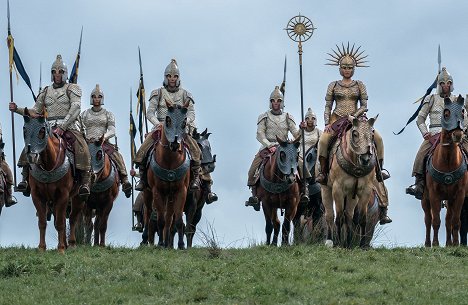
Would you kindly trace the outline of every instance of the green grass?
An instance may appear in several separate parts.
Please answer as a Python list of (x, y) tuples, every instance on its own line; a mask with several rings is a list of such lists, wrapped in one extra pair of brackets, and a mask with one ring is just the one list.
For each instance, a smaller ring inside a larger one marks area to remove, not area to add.
[(213, 304), (468, 304), (468, 248), (444, 248), (434, 249), (408, 248), (359, 250), (329, 249), (322, 246), (295, 246), (280, 248), (259, 246), (247, 249), (225, 249), (214, 253), (205, 248), (198, 248), (185, 251), (165, 250), (149, 247), (137, 249), (84, 247), (67, 251), (65, 255), (59, 255), (54, 249), (41, 254), (34, 249), (0, 248), (0, 304)]

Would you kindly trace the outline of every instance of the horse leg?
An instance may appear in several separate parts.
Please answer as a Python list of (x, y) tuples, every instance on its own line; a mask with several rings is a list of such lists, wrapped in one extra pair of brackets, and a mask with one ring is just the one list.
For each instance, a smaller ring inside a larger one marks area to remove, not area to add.
[(92, 213), (92, 209), (85, 207), (83, 211), (84, 215), (85, 229), (86, 234), (85, 238), (85, 242), (87, 245), (91, 245), (91, 238), (93, 230)]
[(360, 247), (364, 249), (366, 249), (370, 247), (370, 239), (371, 237), (367, 235), (367, 205), (370, 199), (370, 195), (368, 199), (367, 196), (364, 196), (359, 199), (358, 206), (359, 221), (360, 233)]
[(38, 248), (41, 252), (46, 250), (46, 245), (45, 238), (47, 223), (47, 209), (46, 202), (41, 200), (35, 193), (31, 192), (31, 197), (32, 195), (33, 202), (36, 208), (38, 220), (38, 226), (40, 234), (40, 239), (39, 243)]
[(326, 240), (325, 245), (329, 246), (333, 246), (333, 236), (334, 224), (334, 220), (335, 214), (334, 216), (333, 202), (332, 191), (330, 187), (326, 186), (322, 186), (321, 191), (323, 204), (325, 212), (326, 228)]
[(468, 225), (468, 197), (465, 197), (464, 200), (460, 218), (461, 223), (460, 230), (460, 241), (461, 245), (466, 246), (467, 246)]
[(177, 230), (178, 238), (178, 249), (183, 250), (185, 249), (184, 236), (184, 228), (185, 226), (183, 221), (183, 217), (184, 207), (187, 195), (187, 193), (183, 191), (179, 191), (175, 197), (174, 206), (174, 216), (175, 226)]
[(291, 221), (294, 217), (296, 213), (297, 207), (297, 202), (295, 205), (291, 200), (289, 203), (288, 208), (286, 208), (285, 214), (282, 227), (282, 245), (289, 245), (289, 235), (290, 231)]
[(271, 215), (271, 210), (268, 204), (263, 204), (263, 210), (265, 221), (265, 225), (266, 241), (266, 245), (270, 245), (271, 243), (271, 235), (273, 231), (273, 225)]
[(306, 212), (304, 206), (305, 205), (299, 205), (297, 209), (296, 213), (292, 221), (293, 221), (293, 228), (294, 226), (293, 233), (293, 242), (296, 244), (302, 242), (304, 242), (303, 235), (304, 228), (301, 225), (301, 216), (304, 215), (304, 220), (306, 216)]
[(112, 207), (112, 202), (108, 202), (105, 208), (103, 209), (100, 220), (99, 233), (100, 236), (99, 245), (103, 247), (105, 246), (105, 237), (107, 229), (108, 220)]
[(438, 235), (440, 227), (441, 221), (440, 216), (441, 204), (441, 200), (438, 195), (432, 200), (431, 198), (431, 205), (432, 223), (434, 234), (432, 244), (433, 247), (438, 247), (439, 245), (439, 240)]
[(196, 199), (195, 192), (194, 192), (187, 194), (187, 195), (185, 207), (186, 211), (185, 210), (187, 224), (185, 233), (187, 237), (187, 248), (191, 248), (192, 246), (193, 239), (195, 232), (194, 220), (196, 211)]
[(281, 224), (279, 218), (278, 219), (277, 209), (273, 208), (271, 211), (271, 216), (273, 227), (273, 239), (271, 245), (277, 246), (278, 244), (278, 239), (280, 230), (280, 226)]
[(461, 225), (461, 218), (462, 210), (464, 203), (464, 193), (461, 198), (457, 198), (457, 199), (452, 207), (448, 206), (452, 211), (452, 232), (451, 232), (453, 239), (452, 245), (455, 246), (459, 246), (460, 244), (459, 236)]
[(448, 200), (447, 203), (447, 209), (445, 221), (446, 235), (446, 247), (452, 246), (453, 242), (452, 241), (452, 236), (453, 216), (453, 204), (455, 203), (454, 200)]
[(429, 199), (427, 195), (426, 196), (427, 192), (428, 191), (424, 192), (423, 197), (421, 201), (421, 205), (423, 209), (424, 213), (424, 219), (426, 231), (425, 244), (426, 247), (431, 247), (431, 237), (432, 217), (430, 207), (430, 203)]
[(55, 202), (55, 219), (54, 221), (55, 227), (58, 233), (58, 246), (57, 248), (59, 253), (63, 254), (65, 252), (66, 246), (66, 211), (69, 199), (69, 198), (65, 197), (67, 198), (58, 198), (60, 199)]
[(335, 223), (336, 227), (337, 235), (337, 241), (341, 246), (345, 246), (347, 236), (345, 219), (346, 219), (344, 208), (345, 208), (345, 201), (346, 199), (341, 191), (342, 190), (338, 190), (338, 186), (335, 186), (332, 191), (333, 198), (335, 203), (336, 217)]
[(69, 243), (71, 247), (75, 247), (76, 245), (76, 226), (78, 222), (79, 224), (79, 217), (81, 217), (84, 204), (84, 203), (80, 198), (79, 200), (79, 196), (76, 196), (72, 198), (71, 203), (71, 212), (69, 217), (70, 231), (69, 239)]

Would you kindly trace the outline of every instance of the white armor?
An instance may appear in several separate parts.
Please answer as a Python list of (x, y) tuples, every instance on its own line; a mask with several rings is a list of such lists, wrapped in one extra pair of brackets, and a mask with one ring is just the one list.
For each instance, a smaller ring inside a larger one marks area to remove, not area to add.
[[(423, 137), (426, 133), (430, 132), (431, 136), (441, 132), (442, 128), (441, 122), (441, 118), (444, 108), (444, 99), (438, 94), (433, 94), (426, 97), (423, 103), (423, 105), (418, 115), (417, 121), (417, 125)], [(450, 100), (454, 102), (457, 100), (457, 96), (453, 95), (450, 95)], [(425, 122), (429, 115), (429, 130)]]
[(103, 134), (104, 136), (104, 140), (114, 137), (116, 132), (115, 123), (115, 118), (112, 112), (108, 111), (101, 107), (96, 111), (94, 107), (84, 111), (81, 115), (81, 119), (83, 126), (85, 130), (85, 136), (88, 141), (96, 140), (100, 139)]
[(46, 114), (48, 120), (53, 126), (56, 125), (64, 130), (79, 130), (78, 118), (80, 114), (81, 104), (81, 90), (78, 85), (66, 83), (62, 87), (56, 88), (52, 85), (44, 88), (39, 95), (33, 108), (34, 111), (39, 114)]
[[(316, 146), (322, 133), (321, 129), (315, 128), (311, 131), (304, 130), (305, 149), (306, 153), (308, 151), (310, 147)], [(302, 144), (300, 147), (300, 150), (302, 150)]]
[(156, 127), (165, 120), (167, 114), (167, 110), (166, 101), (175, 105), (183, 105), (187, 100), (189, 104), (187, 115), (187, 131), (190, 135), (195, 127), (196, 129), (195, 118), (194, 101), (191, 93), (184, 89), (180, 87), (174, 92), (169, 92), (166, 88), (162, 87), (152, 91), (150, 96), (149, 103), (147, 111), (147, 117), (150, 122)]
[(283, 113), (276, 115), (271, 112), (272, 111), (267, 111), (259, 116), (257, 123), (257, 139), (261, 144), (260, 150), (265, 148), (269, 148), (277, 144), (276, 136), (281, 139), (285, 141), (288, 139), (288, 135), (289, 131), (295, 138), (299, 134), (293, 117), (288, 113)]

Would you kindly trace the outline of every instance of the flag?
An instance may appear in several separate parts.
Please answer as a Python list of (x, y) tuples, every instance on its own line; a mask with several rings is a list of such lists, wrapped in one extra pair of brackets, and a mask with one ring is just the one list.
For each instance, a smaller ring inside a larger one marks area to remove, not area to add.
[(138, 129), (140, 136), (140, 142), (143, 143), (144, 134), (143, 131), (144, 120), (146, 119), (146, 113), (145, 92), (143, 79), (143, 75), (141, 75), (140, 78), (139, 88), (137, 92), (137, 105), (138, 125)]
[(135, 139), (137, 131), (136, 132), (135, 124), (132, 112), (130, 112), (130, 131), (129, 129), (130, 134), (130, 138), (131, 154), (131, 159), (133, 165), (133, 161), (136, 156), (136, 150)]
[(15, 69), (18, 78), (18, 74), (20, 74), (22, 78), (29, 88), (31, 92), (34, 99), (36, 101), (36, 97), (32, 88), (30, 79), (23, 65), (20, 57), (14, 45), (14, 40), (11, 34), (12, 33), (9, 33), (7, 38), (7, 42), (9, 51), (9, 68), (11, 73), (13, 69)]
[(397, 133), (393, 132), (396, 135), (398, 135), (402, 133), (408, 124), (409, 125), (418, 115), (418, 114), (424, 103), (425, 98), (430, 94), (431, 94), (432, 90), (436, 88), (437, 86), (437, 84), (438, 74), (436, 78), (434, 81), (429, 87), (426, 91), (425, 95), (421, 98), (421, 100), (420, 104), (413, 115), (409, 118), (405, 126)]
[(83, 27), (82, 26), (80, 37), (79, 47), (76, 58), (71, 71), (69, 78), (69, 83), (72, 83), (77, 84), (79, 65), (81, 51), (82, 35), (83, 31)]

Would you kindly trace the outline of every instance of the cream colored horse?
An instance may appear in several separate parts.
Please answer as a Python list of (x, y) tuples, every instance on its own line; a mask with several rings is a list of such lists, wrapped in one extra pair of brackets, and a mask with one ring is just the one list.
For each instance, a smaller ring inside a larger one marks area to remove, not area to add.
[[(365, 237), (367, 221), (367, 213), (368, 203), (371, 197), (373, 189), (372, 187), (375, 176), (375, 169), (376, 159), (373, 142), (373, 126), (377, 117), (368, 120), (362, 117), (353, 119), (351, 128), (336, 142), (330, 154), (334, 154), (331, 158), (331, 166), (329, 174), (327, 186), (322, 186), (322, 199), (324, 204), (327, 227), (326, 245), (333, 246), (333, 232), (337, 232), (335, 240), (341, 245), (347, 247), (351, 246), (353, 231), (353, 219), (355, 208), (359, 212), (360, 218), (358, 223), (360, 235), (360, 247), (366, 247)], [(334, 207), (336, 212), (336, 218), (335, 220)]]

